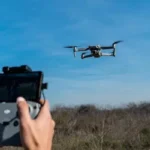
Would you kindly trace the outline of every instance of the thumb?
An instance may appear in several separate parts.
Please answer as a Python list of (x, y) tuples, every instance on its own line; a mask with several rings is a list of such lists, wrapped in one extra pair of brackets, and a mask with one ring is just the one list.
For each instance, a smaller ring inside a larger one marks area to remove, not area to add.
[(17, 100), (17, 102), (18, 114), (21, 122), (29, 121), (31, 119), (29, 111), (29, 109), (28, 105), (26, 101), (23, 97), (18, 97)]

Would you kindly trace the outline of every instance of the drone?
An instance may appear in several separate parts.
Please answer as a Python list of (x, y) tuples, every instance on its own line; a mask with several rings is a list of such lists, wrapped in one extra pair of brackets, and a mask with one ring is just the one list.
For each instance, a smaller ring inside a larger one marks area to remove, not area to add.
[[(89, 50), (91, 52), (90, 54), (86, 54), (86, 52), (83, 52), (81, 55), (81, 59), (92, 57), (96, 58), (100, 58), (102, 56), (114, 56), (115, 58), (116, 54), (116, 44), (117, 44), (124, 41), (120, 40), (119, 41), (115, 41), (115, 42), (111, 44), (113, 45), (107, 46), (102, 46), (98, 45), (94, 46), (89, 46), (86, 48), (77, 48), (80, 46), (66, 46), (63, 48), (72, 48), (73, 50), (73, 54), (75, 58), (76, 56), (76, 52), (87, 51)], [(102, 50), (106, 50), (108, 49), (112, 49), (114, 50), (110, 53), (106, 53), (102, 52)]]

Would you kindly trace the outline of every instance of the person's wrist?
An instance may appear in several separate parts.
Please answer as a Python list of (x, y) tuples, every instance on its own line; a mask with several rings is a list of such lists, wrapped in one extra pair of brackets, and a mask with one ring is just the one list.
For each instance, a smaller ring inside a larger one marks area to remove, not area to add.
[(45, 148), (46, 145), (41, 146), (43, 145), (39, 146), (38, 146), (30, 150), (51, 150), (52, 149), (51, 146), (52, 148), (51, 144), (46, 147)]
[(44, 148), (29, 148), (24, 150), (51, 150), (51, 148), (47, 148), (43, 147)]

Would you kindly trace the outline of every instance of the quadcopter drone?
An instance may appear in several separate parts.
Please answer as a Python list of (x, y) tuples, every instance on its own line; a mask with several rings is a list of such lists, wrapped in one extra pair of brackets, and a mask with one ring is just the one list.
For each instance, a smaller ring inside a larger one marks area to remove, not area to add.
[[(116, 44), (121, 43), (119, 42), (124, 42), (120, 40), (121, 41), (116, 41), (110, 46), (102, 46), (98, 45), (94, 46), (89, 46), (86, 48), (76, 48), (80, 46), (66, 46), (63, 48), (73, 48), (73, 53), (75, 58), (76, 56), (76, 52), (86, 51), (90, 50), (91, 54), (84, 55), (87, 53), (83, 52), (81, 55), (81, 59), (87, 58), (91, 57), (98, 58), (102, 56), (114, 56), (115, 58), (116, 54)], [(112, 49), (114, 50), (110, 53), (103, 53), (102, 50), (106, 50), (108, 49)]]

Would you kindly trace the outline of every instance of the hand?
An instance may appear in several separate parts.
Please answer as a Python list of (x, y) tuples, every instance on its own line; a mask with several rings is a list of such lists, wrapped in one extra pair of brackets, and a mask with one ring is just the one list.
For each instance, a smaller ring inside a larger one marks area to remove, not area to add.
[[(20, 96), (17, 100), (17, 105), (18, 111), (20, 118), (20, 136), (23, 147), (27, 150), (51, 150), (52, 148), (52, 143), (54, 132), (55, 122), (54, 122), (50, 113), (50, 108), (48, 102), (49, 101), (45, 101), (44, 105), (42, 106), (40, 111), (39, 114), (36, 119), (33, 120), (30, 116), (29, 112), (29, 108), (27, 103), (25, 99), (21, 97)], [(42, 99), (41, 101), (40, 100), (41, 104), (43, 103)]]

